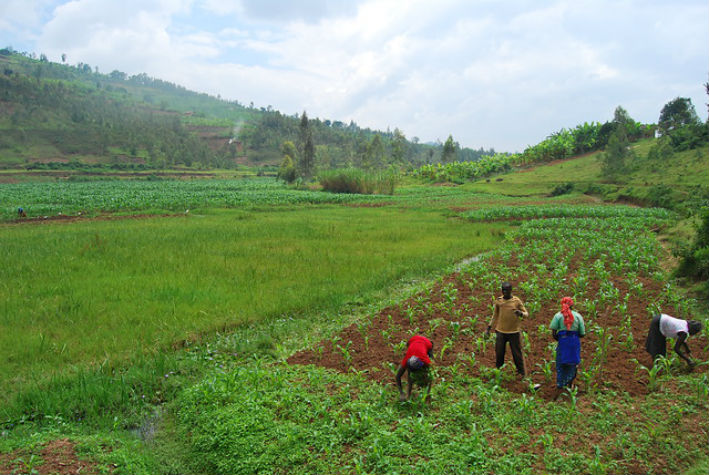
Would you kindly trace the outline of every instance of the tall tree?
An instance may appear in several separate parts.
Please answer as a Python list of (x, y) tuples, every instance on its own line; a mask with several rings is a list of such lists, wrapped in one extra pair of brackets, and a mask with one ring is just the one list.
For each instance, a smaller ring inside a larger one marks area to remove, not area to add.
[(281, 150), (283, 158), (278, 173), (278, 177), (288, 183), (295, 181), (297, 173), (295, 168), (294, 159), (296, 152), (296, 148), (292, 141), (287, 141), (282, 144)]
[(385, 164), (385, 149), (380, 134), (375, 134), (367, 146), (366, 151), (365, 158), (362, 165), (364, 169), (375, 169), (382, 168)]
[(629, 142), (624, 127), (617, 127), (615, 131), (610, 135), (605, 151), (601, 156), (602, 174), (609, 179), (615, 179), (627, 170), (628, 163), (633, 156), (633, 153), (629, 146)]
[(299, 150), (298, 171), (301, 177), (308, 179), (313, 176), (315, 156), (315, 147), (312, 132), (306, 112), (304, 111), (301, 117), (299, 132), (299, 138), (298, 142)]
[(391, 144), (391, 151), (392, 161), (396, 166), (400, 166), (404, 164), (407, 148), (407, 143), (406, 138), (400, 129), (395, 128)]
[(448, 163), (453, 162), (457, 160), (457, 152), (459, 148), (459, 144), (453, 140), (452, 134), (451, 136), (450, 134), (443, 146), (441, 159), (443, 163)]
[(661, 135), (665, 135), (685, 125), (694, 125), (700, 122), (690, 98), (677, 97), (663, 106), (658, 122), (658, 129)]
[(620, 125), (623, 125), (634, 122), (632, 118), (631, 118), (626, 110), (621, 106), (617, 106), (614, 112), (614, 117), (613, 122)]

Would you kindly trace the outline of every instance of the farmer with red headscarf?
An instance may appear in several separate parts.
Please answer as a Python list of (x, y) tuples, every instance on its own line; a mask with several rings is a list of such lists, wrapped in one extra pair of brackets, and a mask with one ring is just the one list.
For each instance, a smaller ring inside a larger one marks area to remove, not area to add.
[(556, 400), (563, 391), (565, 387), (570, 386), (577, 374), (577, 367), (580, 362), (580, 338), (585, 336), (585, 326), (583, 318), (578, 312), (572, 310), (574, 302), (570, 297), (563, 297), (561, 301), (562, 310), (553, 316), (550, 326), (554, 339), (558, 341), (556, 355), (557, 389), (553, 399)]

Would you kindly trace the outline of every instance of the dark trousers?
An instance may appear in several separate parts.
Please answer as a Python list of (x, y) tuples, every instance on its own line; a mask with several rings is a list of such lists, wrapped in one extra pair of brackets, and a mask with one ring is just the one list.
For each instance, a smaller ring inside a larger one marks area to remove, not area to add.
[(506, 333), (496, 332), (496, 341), (495, 345), (496, 357), (496, 367), (499, 368), (504, 364), (506, 348), (506, 344), (509, 342), (510, 348), (517, 371), (520, 375), (525, 376), (525, 371), (524, 360), (521, 345), (521, 332), (513, 333)]

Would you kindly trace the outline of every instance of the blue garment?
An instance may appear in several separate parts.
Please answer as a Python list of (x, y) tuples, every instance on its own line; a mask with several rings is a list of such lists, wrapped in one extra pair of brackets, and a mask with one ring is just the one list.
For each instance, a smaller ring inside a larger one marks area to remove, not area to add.
[(558, 339), (557, 354), (557, 363), (576, 365), (580, 363), (580, 342), (579, 333), (576, 331), (562, 330), (557, 332)]
[(573, 364), (565, 364), (557, 362), (556, 366), (557, 378), (557, 387), (562, 388), (570, 385), (575, 378), (577, 373), (577, 365)]

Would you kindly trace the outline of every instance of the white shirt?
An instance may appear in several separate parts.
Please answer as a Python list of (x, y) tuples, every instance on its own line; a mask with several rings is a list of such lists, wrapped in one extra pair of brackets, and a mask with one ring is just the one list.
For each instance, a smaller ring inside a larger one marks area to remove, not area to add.
[(661, 314), (659, 326), (660, 326), (660, 333), (667, 338), (676, 338), (678, 333), (681, 332), (689, 333), (688, 326), (688, 322), (684, 320), (678, 319), (670, 316), (666, 314)]

